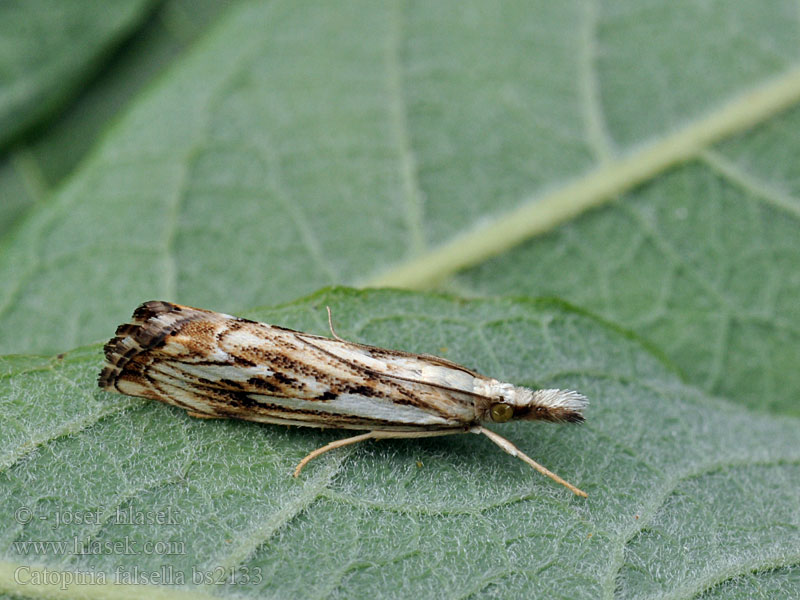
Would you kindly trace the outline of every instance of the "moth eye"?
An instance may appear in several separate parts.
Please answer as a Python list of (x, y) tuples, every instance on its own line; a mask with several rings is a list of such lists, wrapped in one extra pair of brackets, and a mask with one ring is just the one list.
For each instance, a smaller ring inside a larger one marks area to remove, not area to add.
[(498, 403), (491, 406), (490, 411), (490, 415), (493, 422), (507, 422), (512, 418), (514, 410), (510, 404)]

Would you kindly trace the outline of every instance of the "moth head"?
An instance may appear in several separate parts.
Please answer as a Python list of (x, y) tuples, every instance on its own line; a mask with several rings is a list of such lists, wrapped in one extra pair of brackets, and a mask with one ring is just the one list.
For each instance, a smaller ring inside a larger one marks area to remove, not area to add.
[(485, 394), (488, 399), (488, 404), (484, 411), (484, 420), (501, 423), (513, 420), (541, 420), (555, 422), (582, 422), (584, 418), (582, 413), (587, 404), (586, 398), (581, 394), (572, 390), (549, 389), (534, 390), (495, 381), (488, 385)]

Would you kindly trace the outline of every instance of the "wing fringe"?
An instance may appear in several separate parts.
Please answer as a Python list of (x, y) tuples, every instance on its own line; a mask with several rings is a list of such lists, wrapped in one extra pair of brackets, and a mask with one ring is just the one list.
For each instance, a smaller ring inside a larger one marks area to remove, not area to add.
[(181, 328), (186, 322), (198, 317), (197, 313), (202, 311), (164, 301), (148, 301), (135, 308), (131, 322), (120, 325), (111, 339), (104, 345), (105, 363), (98, 377), (98, 386), (103, 389), (114, 390), (117, 379), (127, 364), (137, 355), (162, 345), (167, 336)]

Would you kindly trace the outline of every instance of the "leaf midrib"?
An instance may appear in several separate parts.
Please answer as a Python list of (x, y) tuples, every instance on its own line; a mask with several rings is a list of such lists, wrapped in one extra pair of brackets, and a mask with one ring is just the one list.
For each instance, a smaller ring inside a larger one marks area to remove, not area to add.
[(398, 287), (421, 289), (433, 286), (462, 269), (473, 266), (524, 242), (532, 237), (548, 232), (558, 225), (590, 209), (608, 202), (629, 189), (699, 155), (715, 143), (742, 132), (782, 112), (800, 101), (800, 67), (795, 67), (784, 74), (738, 96), (662, 139), (639, 147), (627, 155), (602, 164), (581, 177), (541, 195), (532, 196), (522, 201), (518, 208), (490, 219), (438, 247), (359, 282), (360, 287)]

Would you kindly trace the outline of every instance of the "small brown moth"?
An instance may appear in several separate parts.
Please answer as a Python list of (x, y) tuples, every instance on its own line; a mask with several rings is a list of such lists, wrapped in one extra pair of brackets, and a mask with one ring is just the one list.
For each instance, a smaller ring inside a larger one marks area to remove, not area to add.
[(514, 419), (580, 423), (587, 400), (578, 392), (554, 389), (533, 390), (492, 379), (443, 358), (390, 350), (343, 340), (334, 332), (328, 311), (332, 339), (210, 311), (159, 301), (148, 301), (136, 308), (131, 322), (118, 326), (115, 336), (104, 347), (106, 362), (97, 382), (105, 390), (157, 400), (186, 409), (191, 416), (206, 418), (238, 418), (255, 422), (367, 431), (358, 435), (330, 443), (310, 453), (296, 466), (294, 477), (312, 459), (332, 449), (369, 439), (428, 437), (467, 432), (483, 434), (508, 453), (581, 496), (586, 494), (528, 457), (506, 439), (481, 425), (482, 421), (505, 422)]

